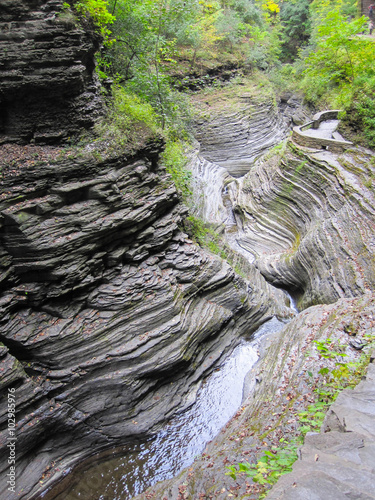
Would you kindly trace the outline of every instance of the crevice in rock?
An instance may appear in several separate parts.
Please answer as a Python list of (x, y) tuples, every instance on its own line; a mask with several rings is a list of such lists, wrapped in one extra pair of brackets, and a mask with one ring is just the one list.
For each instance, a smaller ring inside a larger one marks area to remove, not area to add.
[(32, 361), (33, 357), (27, 348), (25, 348), (23, 344), (12, 339), (8, 338), (2, 334), (0, 334), (0, 340), (7, 348), (12, 356), (19, 361), (26, 363)]

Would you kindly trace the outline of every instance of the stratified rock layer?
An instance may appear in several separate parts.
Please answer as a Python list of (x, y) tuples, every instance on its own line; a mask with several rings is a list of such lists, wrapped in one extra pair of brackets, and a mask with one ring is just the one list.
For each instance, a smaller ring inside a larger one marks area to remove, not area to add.
[(313, 304), (333, 302), (340, 298), (360, 296), (374, 289), (375, 281), (375, 223), (372, 155), (370, 151), (356, 149), (348, 150), (341, 155), (297, 148), (290, 142), (282, 155), (276, 154), (261, 162), (242, 179), (232, 186), (232, 202), (237, 222), (240, 228), (237, 241), (241, 247), (253, 255), (262, 274), (273, 284), (294, 290), (300, 295), (299, 306), (303, 308)]
[(37, 0), (32, 2), (21, 0), (6, 0), (1, 2), (0, 19), (0, 142), (13, 141), (23, 142), (50, 143), (68, 139), (80, 130), (89, 128), (103, 111), (98, 83), (94, 71), (95, 65), (94, 54), (99, 48), (100, 40), (90, 29), (82, 27), (69, 11), (63, 11), (63, 0)]
[[(225, 474), (227, 466), (247, 462), (255, 464), (264, 453), (280, 446), (281, 441), (295, 438), (299, 433), (299, 413), (307, 410), (315, 399), (314, 384), (323, 384), (321, 368), (335, 369), (335, 361), (320, 358), (313, 341), (330, 339), (338, 342), (349, 360), (359, 355), (354, 346), (365, 345), (375, 326), (374, 284), (375, 214), (372, 151), (354, 148), (341, 154), (298, 147), (289, 141), (264, 157), (242, 178), (233, 181), (222, 167), (208, 162), (204, 155), (208, 148), (203, 144), (196, 168), (204, 195), (199, 208), (206, 220), (226, 225), (226, 236), (233, 249), (239, 247), (242, 253), (254, 261), (263, 275), (274, 284), (294, 291), (298, 297), (300, 308), (306, 308), (279, 333), (263, 342), (268, 345), (264, 357), (249, 376), (246, 386), (248, 396), (235, 416), (195, 462), (175, 478), (159, 483), (136, 498), (140, 500), (210, 498), (223, 500), (229, 497), (259, 498), (259, 486), (243, 475), (237, 475), (236, 482)], [(328, 489), (319, 498), (351, 498), (370, 498), (375, 482), (373, 466), (373, 414), (372, 367), (369, 372), (366, 392), (362, 401), (363, 415), (359, 419), (355, 410), (364, 384), (358, 385), (358, 397), (343, 393), (332, 410), (341, 431), (347, 418), (350, 435), (337, 436), (333, 432), (324, 443), (319, 437), (308, 442), (307, 462), (303, 460), (296, 465), (296, 475), (284, 478), (272, 498), (315, 498), (316, 470), (324, 477), (324, 486)], [(353, 467), (342, 457), (347, 451), (353, 459)], [(338, 458), (328, 450), (334, 440), (333, 447), (342, 455)], [(322, 453), (322, 465), (310, 464)], [(223, 190), (213, 186), (215, 177), (219, 179)], [(217, 138), (213, 133), (210, 141), (202, 134), (202, 139), (210, 144)], [(357, 484), (357, 475), (352, 471), (357, 471), (362, 484)]]
[[(237, 276), (226, 262), (201, 250), (180, 230), (186, 210), (180, 202), (171, 178), (158, 164), (159, 144), (145, 148), (132, 158), (118, 155), (99, 161), (88, 151), (79, 159), (62, 159), (56, 163), (12, 165), (4, 173), (0, 206), (1, 216), (1, 275), (3, 292), (0, 297), (1, 349), (1, 385), (4, 395), (10, 387), (16, 387), (17, 427), (17, 494), (19, 498), (28, 498), (51, 483), (70, 465), (95, 452), (151, 432), (177, 409), (183, 409), (188, 392), (221, 356), (238, 344), (239, 334), (250, 333), (264, 320), (283, 308), (281, 294), (274, 293), (255, 269), (249, 282)], [(7, 454), (6, 405), (1, 410), (2, 474), (7, 472)], [(1, 498), (10, 498), (3, 488)]]
[(213, 111), (209, 107), (206, 111), (211, 114), (207, 117), (205, 113), (197, 122), (195, 135), (200, 144), (200, 154), (203, 158), (224, 168), (234, 177), (240, 177), (248, 172), (258, 158), (273, 146), (281, 141), (288, 133), (291, 120), (290, 116), (295, 108), (296, 104), (292, 99), (280, 105), (284, 112), (272, 101), (265, 99), (261, 100), (245, 95), (236, 96), (238, 98), (229, 100), (226, 109)]
[[(314, 344), (314, 340), (325, 342), (328, 338), (340, 345), (348, 360), (358, 359), (360, 353), (351, 347), (352, 337), (347, 332), (356, 333), (357, 340), (364, 341), (372, 333), (375, 325), (375, 298), (373, 294), (353, 299), (340, 299), (335, 304), (314, 306), (302, 312), (279, 332), (263, 340), (261, 359), (248, 375), (247, 396), (236, 414), (191, 466), (184, 470), (175, 478), (161, 482), (134, 498), (138, 500), (186, 500), (204, 498), (223, 500), (234, 497), (254, 499), (259, 498), (259, 486), (244, 474), (237, 474), (236, 480), (226, 474), (229, 466), (233, 464), (238, 471), (238, 463), (256, 464), (264, 454), (294, 439), (300, 426), (299, 413), (306, 411), (316, 397), (313, 390), (315, 384), (322, 384), (321, 368), (332, 370), (335, 366), (335, 361), (321, 358)], [(341, 457), (324, 460), (322, 450), (310, 451), (305, 463), (303, 459), (295, 465), (298, 475), (284, 476), (271, 494), (271, 499), (315, 499), (370, 498), (375, 484), (375, 473), (373, 467), (373, 392), (371, 388), (361, 403), (362, 427), (358, 430), (359, 420), (356, 413), (349, 418), (347, 430), (360, 432), (364, 425), (367, 430), (361, 437), (353, 432), (340, 435)], [(350, 414), (354, 401), (358, 401), (365, 384), (361, 382), (353, 396), (352, 405), (347, 404), (353, 391), (349, 389), (341, 394), (332, 410), (341, 417)], [(321, 487), (326, 486), (328, 494), (315, 496), (316, 473), (311, 483), (307, 481), (317, 454), (322, 456), (322, 465), (317, 461), (316, 467), (322, 478)], [(330, 484), (325, 478), (336, 473), (341, 474), (340, 496), (328, 496), (334, 489), (337, 478)], [(355, 463), (351, 471), (349, 460), (345, 465), (345, 440), (351, 451)], [(326, 446), (336, 438), (335, 433), (329, 433), (325, 445), (316, 443), (318, 449)], [(373, 368), (371, 366), (366, 384), (369, 389), (373, 383)], [(364, 438), (368, 445), (366, 449), (361, 448)], [(343, 468), (334, 467), (339, 461)], [(321, 442), (324, 436), (316, 438)], [(359, 412), (358, 403), (355, 411)]]

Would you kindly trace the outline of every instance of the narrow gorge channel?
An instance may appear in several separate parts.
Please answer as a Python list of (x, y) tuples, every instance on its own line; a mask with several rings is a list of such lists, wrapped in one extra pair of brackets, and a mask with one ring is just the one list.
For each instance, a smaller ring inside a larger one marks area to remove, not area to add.
[(284, 324), (275, 318), (261, 326), (250, 340), (243, 340), (234, 350), (199, 387), (196, 394), (192, 394), (192, 406), (172, 418), (154, 437), (122, 450), (115, 450), (111, 453), (106, 452), (103, 457), (92, 457), (89, 462), (95, 464), (86, 469), (85, 464), (68, 475), (57, 488), (41, 497), (46, 499), (65, 500), (74, 500), (80, 498), (96, 498), (100, 500), (129, 500), (157, 482), (172, 478), (184, 468), (190, 466), (196, 457), (202, 453), (207, 443), (211, 441), (236, 412), (242, 403), (245, 378), (258, 359), (257, 350), (263, 337), (279, 331)]
[[(87, 23), (71, 22), (62, 0), (6, 1), (1, 10), (0, 93), (2, 116), (0, 132), (0, 452), (0, 478), (15, 477), (9, 463), (9, 439), (17, 450), (16, 480), (0, 481), (0, 499), (32, 500), (75, 497), (88, 500), (100, 495), (109, 500), (134, 497), (138, 500), (227, 500), (230, 496), (257, 498), (253, 485), (225, 476), (227, 464), (258, 460), (261, 453), (299, 431), (298, 412), (307, 408), (322, 365), (313, 341), (338, 341), (350, 360), (360, 357), (352, 341), (365, 342), (375, 327), (375, 176), (373, 151), (346, 143), (339, 149), (314, 142), (297, 144), (289, 134), (293, 125), (308, 120), (298, 96), (285, 93), (278, 97), (247, 80), (189, 96), (201, 113), (196, 124), (197, 147), (189, 156), (195, 184), (195, 200), (189, 212), (161, 158), (166, 145), (159, 134), (146, 132), (130, 147), (109, 136), (93, 138), (89, 135), (77, 146), (67, 144), (83, 130), (90, 130), (104, 117), (106, 106), (94, 68), (100, 40)], [(199, 217), (211, 225), (218, 252), (209, 251), (195, 241), (189, 216)], [(8, 423), (9, 393), (14, 400), (16, 438), (10, 438)], [(68, 494), (68, 482), (74, 489), (77, 475), (96, 491), (79, 493), (82, 484)], [(254, 338), (260, 354), (256, 364), (252, 343)], [(295, 299), (298, 315), (284, 289)], [(123, 462), (135, 467), (123, 472)]]
[[(176, 476), (179, 472), (193, 463), (194, 459), (202, 453), (207, 443), (213, 439), (238, 410), (245, 395), (252, 391), (247, 387), (255, 383), (253, 379), (245, 383), (245, 379), (258, 360), (258, 348), (265, 338), (278, 332), (298, 312), (291, 298), (285, 294), (285, 303), (291, 302), (289, 311), (281, 321), (275, 317), (267, 321), (246, 339), (246, 334), (237, 347), (231, 352), (219, 359), (213, 373), (198, 383), (185, 402), (186, 409), (181, 410), (152, 437), (121, 449), (115, 449), (90, 458), (71, 472), (67, 471), (66, 476), (59, 485), (41, 496), (46, 500), (74, 500), (80, 498), (97, 498), (101, 500), (129, 500), (156, 483)], [(288, 127), (276, 110), (268, 105), (262, 107), (254, 114), (254, 104), (243, 102), (238, 116), (222, 116), (223, 123), (215, 128), (219, 137), (224, 134), (221, 140), (222, 154), (230, 154), (232, 160), (229, 168), (220, 166), (220, 156), (216, 164), (204, 158), (205, 144), (199, 146), (192, 155), (190, 166), (193, 176), (194, 194), (199, 216), (208, 223), (221, 223), (226, 230), (225, 240), (235, 255), (242, 255), (250, 264), (253, 259), (250, 253), (243, 250), (232, 236), (237, 227), (225, 185), (226, 181), (234, 180), (232, 173), (237, 179), (249, 171), (256, 158), (263, 155), (287, 133)], [(234, 147), (231, 134), (235, 135), (237, 142)], [(279, 301), (283, 294), (275, 290)], [(243, 136), (239, 143), (238, 136)]]

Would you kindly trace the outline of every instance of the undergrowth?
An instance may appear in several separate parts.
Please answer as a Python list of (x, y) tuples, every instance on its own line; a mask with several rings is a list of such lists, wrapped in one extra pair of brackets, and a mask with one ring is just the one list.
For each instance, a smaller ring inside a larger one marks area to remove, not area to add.
[(315, 397), (315, 402), (309, 405), (307, 409), (298, 413), (299, 427), (299, 434), (291, 441), (280, 439), (280, 446), (272, 446), (269, 450), (265, 450), (257, 463), (239, 463), (237, 467), (233, 465), (227, 466), (228, 472), (225, 473), (235, 480), (239, 474), (244, 474), (262, 487), (259, 498), (265, 498), (269, 488), (275, 484), (282, 475), (292, 471), (293, 463), (298, 459), (297, 450), (303, 443), (305, 435), (309, 432), (319, 432), (326, 414), (330, 406), (336, 399), (338, 395), (343, 389), (355, 387), (363, 377), (369, 362), (371, 349), (375, 344), (375, 335), (364, 335), (365, 348), (358, 361), (345, 361), (347, 355), (344, 351), (346, 347), (328, 338), (322, 341), (314, 341), (319, 357), (327, 360), (327, 366), (322, 367), (318, 373), (318, 379), (314, 381), (314, 375), (311, 371), (306, 372), (312, 386)]

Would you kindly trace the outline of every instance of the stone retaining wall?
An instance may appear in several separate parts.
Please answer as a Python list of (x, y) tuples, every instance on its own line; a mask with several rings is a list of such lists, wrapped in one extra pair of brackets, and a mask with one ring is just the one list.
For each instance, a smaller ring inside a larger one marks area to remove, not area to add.
[(329, 110), (320, 112), (314, 115), (313, 120), (301, 126), (293, 127), (292, 137), (293, 141), (298, 145), (312, 148), (316, 148), (328, 150), (339, 153), (343, 151), (353, 144), (348, 141), (335, 139), (331, 139), (320, 137), (315, 137), (304, 134), (304, 131), (312, 128), (317, 130), (323, 121), (337, 119), (340, 110)]

